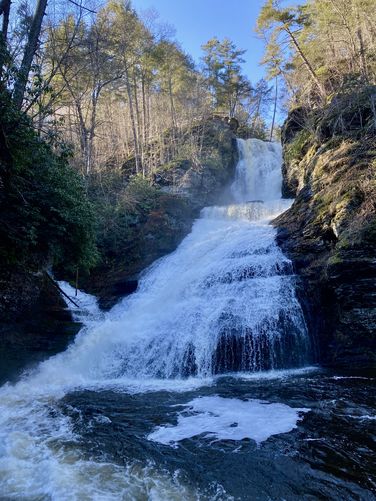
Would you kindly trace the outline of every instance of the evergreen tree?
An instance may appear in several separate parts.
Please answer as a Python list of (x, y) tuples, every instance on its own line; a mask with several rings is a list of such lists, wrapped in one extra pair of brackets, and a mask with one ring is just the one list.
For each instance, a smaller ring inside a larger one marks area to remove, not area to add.
[(309, 0), (300, 6), (284, 7), (279, 0), (266, 0), (259, 17), (256, 30), (266, 43), (266, 49), (263, 63), (267, 66), (269, 78), (278, 75), (283, 78), (291, 95), (297, 104), (304, 102), (309, 105), (321, 105), (340, 91), (344, 92), (376, 83), (376, 12), (374, 0)]
[(247, 96), (250, 92), (251, 88), (247, 78), (241, 74), (241, 64), (245, 61), (242, 57), (246, 51), (237, 49), (234, 43), (227, 39), (220, 41), (216, 38), (212, 38), (202, 47), (204, 54), (202, 59), (204, 64), (204, 72), (207, 78), (208, 84), (214, 99), (215, 106), (218, 110), (227, 112), (230, 118), (235, 116), (236, 110), (242, 97)]

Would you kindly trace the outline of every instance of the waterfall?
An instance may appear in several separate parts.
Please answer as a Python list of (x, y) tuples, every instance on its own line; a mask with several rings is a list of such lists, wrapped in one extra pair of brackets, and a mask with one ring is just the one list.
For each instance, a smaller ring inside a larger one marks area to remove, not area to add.
[(239, 156), (239, 161), (236, 170), (235, 180), (232, 186), (232, 192), (237, 203), (247, 202), (252, 200), (273, 201), (279, 200), (281, 196), (282, 175), (281, 171), (282, 157), (281, 147), (278, 143), (266, 142), (256, 139), (245, 140), (239, 139), (237, 141)]
[(207, 377), (219, 373), (243, 371), (256, 371), (304, 366), (309, 360), (310, 345), (301, 308), (295, 294), (293, 269), (290, 260), (284, 255), (275, 242), (275, 229), (269, 223), (272, 218), (287, 208), (291, 201), (281, 200), (281, 145), (254, 139), (243, 140), (238, 139), (239, 161), (231, 190), (235, 203), (227, 206), (209, 207), (202, 210), (201, 217), (194, 223), (192, 231), (183, 241), (175, 252), (157, 261), (145, 272), (135, 293), (124, 299), (104, 317), (88, 323), (67, 350), (42, 364), (36, 377), (59, 385), (86, 384), (99, 381), (140, 378), (179, 378), (189, 376)]
[[(232, 189), (233, 205), (205, 208), (189, 234), (175, 252), (154, 263), (145, 273), (136, 292), (123, 300), (105, 315), (99, 311), (93, 298), (83, 294), (76, 298), (82, 307), (73, 313), (85, 325), (67, 350), (43, 362), (23, 376), (16, 385), (5, 384), (0, 390), (0, 495), (7, 499), (20, 499), (30, 494), (30, 499), (117, 499), (122, 498), (149, 499), (149, 483), (159, 492), (152, 499), (174, 499), (174, 485), (164, 473), (148, 462), (140, 472), (136, 463), (119, 465), (103, 456), (93, 458), (84, 452), (85, 441), (76, 431), (99, 419), (107, 429), (106, 440), (112, 437), (111, 419), (101, 415), (89, 419), (84, 412), (64, 403), (64, 397), (81, 390), (98, 391), (108, 388), (133, 393), (163, 390), (178, 392), (192, 391), (210, 383), (214, 374), (242, 372), (241, 377), (252, 377), (244, 373), (272, 369), (303, 367), (309, 360), (310, 346), (302, 311), (295, 295), (292, 265), (275, 243), (275, 230), (269, 223), (271, 218), (286, 208), (290, 202), (280, 200), (281, 172), (281, 149), (279, 145), (252, 139), (238, 142), (240, 157)], [(203, 432), (215, 432), (217, 437), (251, 437), (259, 442), (274, 434), (292, 430), (300, 418), (298, 412), (308, 411), (254, 400), (246, 401), (214, 397), (187, 402), (197, 413), (193, 416), (180, 415), (177, 429), (162, 426), (149, 433), (148, 439), (166, 443), (172, 436), (180, 438)], [(180, 485), (176, 499), (186, 498)], [(113, 440), (118, 441), (119, 435), (114, 431)], [(95, 396), (92, 403), (88, 407), (95, 409)], [(66, 291), (70, 291), (69, 286), (61, 284)], [(123, 412), (119, 406), (114, 414)], [(264, 429), (264, 419), (270, 424)], [(239, 431), (233, 426), (239, 422)]]
[(205, 377), (224, 372), (255, 371), (304, 366), (309, 358), (309, 342), (302, 311), (295, 295), (293, 269), (290, 261), (281, 251), (275, 241), (275, 229), (269, 224), (270, 219), (286, 209), (290, 202), (281, 199), (281, 145), (253, 139), (245, 141), (238, 139), (240, 158), (236, 171), (236, 177), (231, 189), (235, 203), (227, 206), (205, 208), (189, 234), (175, 252), (159, 260), (146, 271), (136, 292), (119, 303), (104, 320), (80, 334), (73, 345), (64, 353), (45, 364), (44, 371), (51, 371), (51, 378), (59, 377), (68, 382), (74, 380), (85, 381), (127, 378), (169, 378), (193, 376)]

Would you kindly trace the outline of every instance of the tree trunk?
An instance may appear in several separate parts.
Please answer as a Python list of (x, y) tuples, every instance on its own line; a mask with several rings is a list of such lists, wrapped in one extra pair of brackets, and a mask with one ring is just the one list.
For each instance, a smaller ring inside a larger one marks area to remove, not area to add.
[(11, 4), (11, 0), (2, 0), (1, 4), (0, 5), (0, 13), (3, 17), (2, 28), (1, 35), (2, 33), (2, 41), (5, 45), (6, 44), (8, 31), (9, 21), (10, 10)]
[(145, 145), (148, 139), (147, 134), (147, 110), (146, 97), (145, 78), (143, 74), (141, 81), (142, 102), (143, 120), (143, 141)]
[(360, 48), (360, 63), (363, 75), (366, 80), (368, 80), (368, 74), (367, 63), (365, 55), (365, 50), (361, 27), (360, 29), (360, 26), (357, 31), (357, 35), (359, 40)]
[(276, 114), (278, 95), (278, 77), (276, 74), (275, 81), (275, 96), (274, 105), (273, 116), (270, 133), (270, 141), (272, 141), (274, 128)]
[(298, 53), (302, 59), (312, 79), (315, 83), (322, 97), (326, 96), (325, 95), (325, 91), (324, 88), (320, 82), (318, 78), (316, 73), (308, 60), (302, 50), (296, 38), (293, 33), (287, 25), (285, 25), (284, 29), (289, 36)]
[(31, 26), (20, 69), (15, 83), (13, 95), (13, 102), (18, 109), (21, 109), (28, 79), (29, 74), (34, 56), (38, 46), (38, 41), (41, 30), (43, 18), (44, 17), (47, 5), (47, 0), (38, 0)]
[(93, 153), (94, 141), (96, 125), (96, 118), (97, 104), (100, 92), (99, 88), (93, 90), (92, 97), (92, 106), (90, 120), (90, 124), (87, 136), (87, 145), (85, 162), (86, 164), (86, 173), (87, 177), (91, 172), (93, 163)]
[(254, 129), (256, 125), (259, 117), (260, 115), (260, 110), (262, 98), (261, 93), (258, 98), (257, 106), (254, 117), (252, 122), (252, 126)]
[(365, 57), (366, 52), (361, 25), (361, 21), (360, 17), (359, 10), (357, 10), (357, 21), (358, 27), (356, 33), (359, 43), (359, 44), (360, 65), (363, 76), (366, 81), (368, 80), (368, 70), (367, 66), (366, 55)]
[(139, 106), (138, 95), (138, 89), (135, 71), (133, 73), (133, 82), (135, 103), (136, 119), (137, 134), (138, 142), (138, 149), (139, 157), (142, 169), (142, 174), (145, 178), (145, 171), (143, 153), (143, 144), (141, 132), (141, 115)]
[(10, 9), (11, 5), (11, 0), (3, 0), (0, 5), (0, 13), (3, 17), (2, 28), (0, 36), (0, 80), (2, 80), (3, 74), (3, 68), (5, 61), (7, 46), (7, 38), (9, 22)]
[(172, 78), (170, 74), (169, 76), (168, 83), (169, 95), (170, 105), (170, 109), (172, 126), (174, 129), (176, 125), (175, 114), (175, 110), (173, 97), (172, 82)]
[(79, 100), (75, 100), (75, 105), (78, 118), (78, 136), (79, 134), (81, 152), (83, 157), (83, 162), (85, 165), (85, 171), (82, 173), (85, 174), (87, 170), (87, 162), (88, 140), (88, 131), (86, 127), (84, 118), (82, 110), (81, 104)]
[(129, 79), (129, 72), (127, 66), (125, 66), (125, 80), (127, 92), (129, 103), (129, 107), (133, 137), (135, 158), (136, 169), (136, 173), (139, 173), (139, 153), (137, 133), (133, 103), (133, 100), (131, 86)]

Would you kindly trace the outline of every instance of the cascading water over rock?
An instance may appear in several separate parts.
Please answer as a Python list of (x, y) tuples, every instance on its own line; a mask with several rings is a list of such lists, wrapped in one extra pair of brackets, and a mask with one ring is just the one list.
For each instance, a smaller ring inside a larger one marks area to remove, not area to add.
[[(234, 205), (205, 208), (189, 234), (175, 252), (158, 261), (147, 270), (136, 293), (126, 298), (106, 314), (99, 311), (94, 298), (80, 293), (75, 299), (83, 307), (73, 315), (85, 325), (67, 350), (43, 362), (23, 376), (15, 386), (5, 384), (0, 390), (0, 497), (6, 499), (50, 499), (60, 501), (75, 499), (202, 499), (197, 495), (188, 495), (183, 484), (175, 485), (176, 477), (145, 461), (145, 450), (150, 451), (150, 443), (169, 444), (203, 433), (213, 437), (240, 440), (246, 436), (260, 443), (275, 434), (292, 431), (307, 409), (250, 399), (224, 398), (228, 394), (184, 401), (184, 412), (179, 412), (177, 426), (162, 425), (155, 429), (155, 425), (167, 419), (166, 411), (147, 419), (148, 398), (140, 405), (129, 394), (152, 391), (190, 392), (212, 382), (215, 374), (244, 371), (231, 379), (253, 377), (243, 372), (304, 366), (309, 360), (309, 342), (301, 309), (295, 295), (291, 264), (276, 245), (275, 231), (268, 221), (288, 206), (289, 202), (280, 200), (281, 172), (281, 147), (253, 139), (238, 142), (240, 159), (232, 189)], [(137, 423), (143, 423), (146, 445), (141, 441)], [(133, 456), (138, 450), (139, 443), (142, 457), (142, 468)], [(83, 437), (97, 427), (102, 429), (90, 440)], [(118, 464), (120, 451), (128, 452), (123, 464)], [(105, 402), (105, 415), (98, 411), (103, 397)], [(60, 284), (69, 295), (72, 291), (67, 284)], [(133, 414), (129, 414), (129, 406), (133, 406)], [(223, 499), (210, 495), (208, 499)], [(193, 375), (198, 377), (181, 379)]]
[(120, 374), (165, 377), (183, 376), (193, 374), (202, 376), (229, 371), (252, 371), (304, 365), (308, 359), (309, 342), (301, 309), (295, 296), (291, 263), (281, 252), (275, 242), (275, 231), (268, 223), (271, 218), (287, 208), (290, 202), (281, 200), (281, 147), (277, 144), (251, 139), (246, 141), (238, 140), (240, 158), (236, 171), (236, 177), (231, 189), (236, 205), (206, 208), (188, 236), (175, 253), (160, 261), (148, 272), (141, 284), (139, 292), (130, 300), (126, 300), (123, 306), (127, 306), (119, 326), (119, 342), (127, 337), (124, 328), (129, 334), (125, 346), (117, 346), (117, 361), (111, 368), (114, 376)]
[[(373, 377), (334, 375), (306, 366), (310, 359), (310, 344), (301, 309), (295, 295), (292, 265), (276, 245), (271, 219), (291, 203), (280, 199), (281, 173), (281, 146), (254, 140), (238, 141), (240, 159), (232, 188), (233, 205), (205, 208), (190, 233), (175, 252), (155, 263), (143, 276), (138, 291), (106, 313), (100, 311), (94, 298), (79, 291), (74, 301), (80, 306), (72, 313), (84, 326), (67, 350), (27, 370), (15, 385), (7, 383), (0, 388), (0, 499), (68, 501), (167, 500), (302, 499), (309, 493), (313, 498), (370, 500), (372, 487), (372, 424), (375, 418), (372, 406)], [(76, 292), (66, 283), (59, 284), (69, 296)], [(287, 370), (261, 372), (270, 368)], [(337, 430), (344, 429), (343, 440)]]
[(275, 242), (275, 231), (269, 223), (270, 219), (288, 207), (289, 202), (280, 199), (281, 177), (281, 146), (251, 138), (246, 141), (238, 140), (240, 158), (236, 171), (236, 178), (231, 188), (235, 204), (227, 206), (205, 208), (188, 236), (174, 253), (156, 262), (145, 274), (136, 293), (125, 299), (112, 310), (105, 321), (90, 332), (78, 338), (75, 344), (60, 359), (62, 371), (86, 379), (157, 377), (166, 378), (196, 375), (203, 377), (218, 373), (238, 371), (252, 371), (301, 366), (308, 362), (309, 342), (301, 309), (295, 295), (293, 273), (290, 261), (285, 257)]

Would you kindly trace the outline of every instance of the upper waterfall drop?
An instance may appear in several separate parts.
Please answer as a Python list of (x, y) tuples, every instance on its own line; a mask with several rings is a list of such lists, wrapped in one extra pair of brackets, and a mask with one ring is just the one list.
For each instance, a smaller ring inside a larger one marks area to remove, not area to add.
[(217, 206), (204, 208), (201, 216), (212, 218), (223, 217), (233, 219), (240, 218), (255, 221), (269, 219), (277, 216), (284, 211), (288, 209), (291, 204), (291, 200), (281, 199), (282, 175), (281, 169), (282, 163), (282, 146), (276, 142), (267, 142), (254, 138), (245, 140), (238, 138), (237, 143), (239, 158), (236, 168), (234, 180), (230, 188), (232, 198), (235, 203), (227, 206)]
[(255, 138), (247, 140), (237, 139), (237, 143), (239, 155), (239, 161), (236, 170), (235, 180), (231, 188), (231, 191), (237, 203), (248, 202), (254, 200), (267, 201), (281, 199), (281, 194), (282, 176), (281, 172), (282, 158), (282, 148), (280, 144), (275, 142), (267, 142)]

